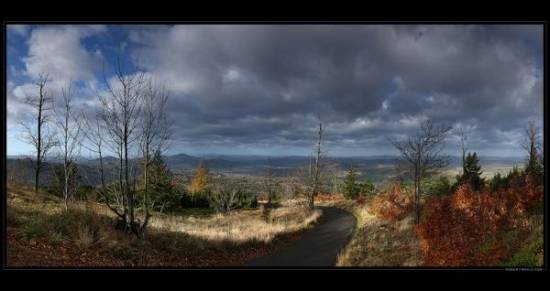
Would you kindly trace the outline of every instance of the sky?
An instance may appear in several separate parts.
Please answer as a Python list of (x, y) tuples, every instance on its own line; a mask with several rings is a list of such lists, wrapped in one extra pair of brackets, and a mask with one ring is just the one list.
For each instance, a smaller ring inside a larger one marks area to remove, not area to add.
[[(32, 148), (23, 141), (21, 123), (32, 121), (32, 111), (24, 102), (25, 96), (36, 94), (35, 80), (42, 72), (50, 76), (48, 90), (58, 103), (60, 89), (70, 81), (74, 84), (77, 108), (87, 115), (98, 106), (98, 96), (106, 96), (105, 81), (113, 77), (113, 67), (119, 54), (124, 72), (128, 74), (145, 73), (164, 85), (170, 95), (166, 112), (171, 123), (172, 134), (168, 153), (278, 156), (311, 154), (316, 139), (317, 115), (321, 116), (325, 130), (323, 146), (329, 156), (349, 156), (397, 154), (390, 142), (416, 132), (421, 122), (428, 119), (457, 128), (462, 127), (468, 130), (468, 148), (482, 155), (501, 156), (523, 156), (522, 142), (528, 121), (533, 120), (542, 130), (543, 122), (543, 25), (365, 25), (7, 25), (7, 155), (31, 154)], [(452, 133), (446, 140), (446, 152), (459, 155), (458, 137)]]

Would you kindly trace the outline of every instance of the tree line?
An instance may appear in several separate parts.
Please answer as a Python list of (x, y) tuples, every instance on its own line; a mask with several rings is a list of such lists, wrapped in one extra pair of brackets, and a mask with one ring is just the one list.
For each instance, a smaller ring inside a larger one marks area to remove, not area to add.
[[(166, 177), (171, 175), (162, 160), (162, 153), (168, 149), (171, 130), (166, 115), (166, 105), (169, 97), (165, 88), (143, 73), (129, 74), (123, 71), (119, 60), (112, 78), (108, 80), (104, 72), (105, 93), (97, 94), (98, 106), (93, 114), (85, 114), (74, 107), (75, 90), (71, 81), (61, 89), (58, 98), (54, 98), (48, 88), (50, 79), (47, 74), (41, 74), (35, 83), (37, 94), (27, 96), (26, 101), (34, 110), (33, 122), (23, 124), (25, 129), (24, 139), (33, 146), (35, 154), (33, 162), (34, 176), (34, 191), (38, 193), (41, 171), (47, 156), (54, 148), (62, 159), (62, 188), (64, 204), (66, 211), (77, 188), (72, 182), (77, 174), (76, 158), (82, 147), (98, 155), (101, 185), (95, 190), (99, 197), (118, 218), (123, 229), (136, 234), (144, 234), (151, 216), (151, 209), (158, 206), (163, 210), (170, 203), (168, 198), (159, 200), (151, 197), (152, 191), (158, 192), (159, 187), (168, 189), (171, 182), (157, 174), (161, 173)], [(449, 156), (443, 153), (444, 143), (452, 128), (427, 120), (421, 123), (419, 131), (403, 139), (390, 141), (400, 154), (403, 163), (402, 172), (411, 178), (413, 185), (413, 203), (416, 223), (420, 218), (420, 205), (425, 179), (441, 171), (449, 162)], [(324, 128), (319, 114), (315, 145), (310, 163), (296, 172), (293, 191), (305, 195), (308, 208), (314, 208), (315, 195), (322, 191), (323, 185), (331, 175), (323, 147)], [(228, 213), (247, 196), (246, 182), (233, 179), (220, 179), (220, 183), (209, 183), (200, 165), (197, 174), (189, 187), (189, 193), (204, 192), (208, 187), (208, 203), (220, 211)], [(468, 183), (475, 190), (484, 185), (477, 153), (467, 151), (467, 132), (461, 128), (457, 130), (460, 141), (462, 158), (462, 172), (457, 178), (457, 184)], [(523, 146), (529, 153), (527, 169), (542, 176), (543, 166), (539, 132), (531, 121), (526, 132), (528, 142)], [(356, 169), (350, 168), (342, 189), (349, 199), (361, 194), (375, 193), (373, 183), (356, 183)], [(268, 163), (262, 184), (270, 205), (275, 202), (280, 191), (274, 178), (272, 166)], [(106, 184), (104, 158), (107, 152), (116, 154), (118, 163), (115, 183)], [(133, 156), (138, 156), (142, 174), (137, 178), (137, 167), (130, 162)], [(54, 99), (60, 100), (58, 106), (54, 106)]]
[[(60, 96), (54, 97), (48, 87), (50, 79), (47, 74), (41, 74), (36, 82), (37, 94), (27, 96), (26, 101), (34, 110), (33, 121), (23, 123), (25, 130), (24, 139), (31, 144), (35, 153), (33, 164), (35, 178), (34, 191), (38, 194), (40, 182), (40, 175), (46, 158), (54, 149), (62, 159), (63, 173), (63, 198), (66, 211), (76, 188), (70, 184), (76, 174), (76, 158), (83, 147), (98, 155), (101, 184), (96, 191), (111, 210), (120, 220), (120, 225), (124, 230), (137, 234), (144, 234), (151, 216), (150, 210), (154, 202), (150, 199), (151, 175), (151, 165), (167, 148), (170, 135), (170, 128), (166, 114), (167, 92), (162, 85), (143, 73), (129, 74), (123, 71), (119, 61), (112, 78), (108, 80), (104, 71), (104, 83), (107, 92), (97, 94), (98, 107), (90, 117), (74, 107), (75, 93), (73, 82), (69, 82), (61, 88)], [(106, 152), (115, 153), (118, 159), (117, 182), (112, 185), (106, 185), (104, 159)], [(134, 155), (138, 157), (142, 171), (141, 177), (136, 177), (136, 168), (130, 161)], [(138, 188), (141, 195), (142, 216), (138, 218), (136, 214)]]

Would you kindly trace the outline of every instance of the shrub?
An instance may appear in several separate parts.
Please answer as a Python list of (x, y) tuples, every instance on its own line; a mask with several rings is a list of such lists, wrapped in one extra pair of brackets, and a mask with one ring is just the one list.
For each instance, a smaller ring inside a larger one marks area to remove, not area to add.
[(373, 183), (367, 181), (358, 185), (359, 187), (360, 194), (364, 194), (361, 196), (368, 196), (372, 195), (376, 193), (376, 189)]
[(523, 249), (516, 253), (515, 253), (509, 261), (505, 263), (505, 266), (512, 267), (533, 267), (537, 266), (537, 260), (536, 256), (533, 252), (528, 249)]
[(79, 200), (93, 200), (95, 193), (95, 187), (94, 187), (90, 185), (80, 185), (79, 184), (78, 189), (75, 193), (75, 198)]
[(364, 205), (366, 201), (365, 196), (360, 193), (357, 197), (355, 201), (356, 201), (356, 203), (360, 205)]
[(452, 186), (448, 177), (444, 176), (441, 176), (437, 177), (433, 177), (429, 178), (424, 181), (423, 182), (423, 193), (427, 195), (432, 195), (441, 196), (450, 194), (452, 191)]
[(81, 225), (81, 226), (77, 231), (75, 239), (75, 242), (78, 247), (82, 249), (85, 249), (92, 245), (96, 240), (97, 235), (98, 234), (93, 231), (93, 229), (86, 225)]
[(202, 192), (195, 194), (185, 193), (181, 196), (180, 201), (180, 203), (181, 207), (186, 208), (209, 208), (210, 206), (208, 198), (209, 192), (205, 191), (206, 192)]
[[(469, 184), (462, 184), (451, 195), (444, 197), (429, 197), (423, 207), (423, 217), (417, 228), (425, 254), (425, 264), (443, 266), (495, 266), (500, 264), (514, 248), (507, 234), (513, 231), (523, 230), (529, 233), (530, 222), (529, 218), (542, 200), (542, 185), (536, 184), (536, 180), (528, 175), (523, 175), (513, 170), (508, 176), (511, 184), (507, 190), (497, 187), (498, 191), (491, 191), (490, 186), (478, 191), (473, 191)], [(520, 253), (511, 261), (520, 262), (525, 262), (533, 259), (524, 254)], [(515, 241), (518, 235), (513, 235)]]
[[(257, 196), (249, 192), (245, 191), (241, 191), (238, 196), (237, 198), (238, 200), (236, 208), (256, 208), (258, 207), (258, 203)], [(272, 203), (273, 205), (277, 205), (277, 201), (273, 201)]]
[(400, 182), (396, 182), (391, 185), (389, 192), (381, 193), (374, 197), (372, 205), (375, 214), (387, 220), (393, 221), (400, 220), (406, 216), (412, 209), (412, 201), (409, 194), (403, 191), (402, 191)]
[(49, 231), (42, 221), (36, 220), (32, 220), (23, 227), (23, 234), (26, 239), (33, 239), (44, 238), (48, 236)]
[(508, 180), (499, 173), (493, 176), (493, 177), (489, 182), (489, 186), (492, 192), (493, 191), (494, 192), (500, 190), (504, 190), (508, 188), (509, 187), (508, 182)]

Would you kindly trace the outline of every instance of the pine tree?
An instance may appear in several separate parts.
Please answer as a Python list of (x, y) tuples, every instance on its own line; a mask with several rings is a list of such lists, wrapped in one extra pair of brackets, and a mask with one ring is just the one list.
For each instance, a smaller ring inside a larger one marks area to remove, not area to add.
[(149, 191), (150, 200), (152, 204), (152, 208), (161, 212), (175, 208), (179, 203), (179, 199), (178, 194), (172, 182), (173, 175), (172, 174), (162, 157), (159, 151), (156, 151), (149, 165), (148, 173)]
[(468, 183), (472, 190), (476, 191), (480, 189), (484, 184), (484, 180), (481, 176), (482, 172), (479, 163), (479, 159), (476, 153), (468, 153), (465, 159), (464, 164), (464, 174), (457, 176), (457, 183), (460, 184)]
[(343, 190), (344, 195), (348, 198), (352, 199), (356, 198), (359, 193), (360, 189), (358, 184), (357, 183), (357, 170), (353, 166), (348, 169), (348, 171), (344, 181)]
[(207, 167), (205, 163), (201, 160), (198, 165), (196, 173), (192, 180), (190, 185), (188, 187), (188, 191), (192, 194), (197, 194), (201, 193), (205, 191), (210, 181), (208, 168)]

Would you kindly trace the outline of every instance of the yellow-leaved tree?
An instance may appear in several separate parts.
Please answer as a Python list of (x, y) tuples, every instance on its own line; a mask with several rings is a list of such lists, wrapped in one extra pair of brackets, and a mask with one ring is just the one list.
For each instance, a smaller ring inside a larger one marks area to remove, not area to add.
[(196, 173), (188, 187), (188, 190), (191, 194), (195, 194), (203, 192), (207, 187), (210, 181), (208, 168), (207, 167), (205, 163), (201, 160), (198, 165)]

